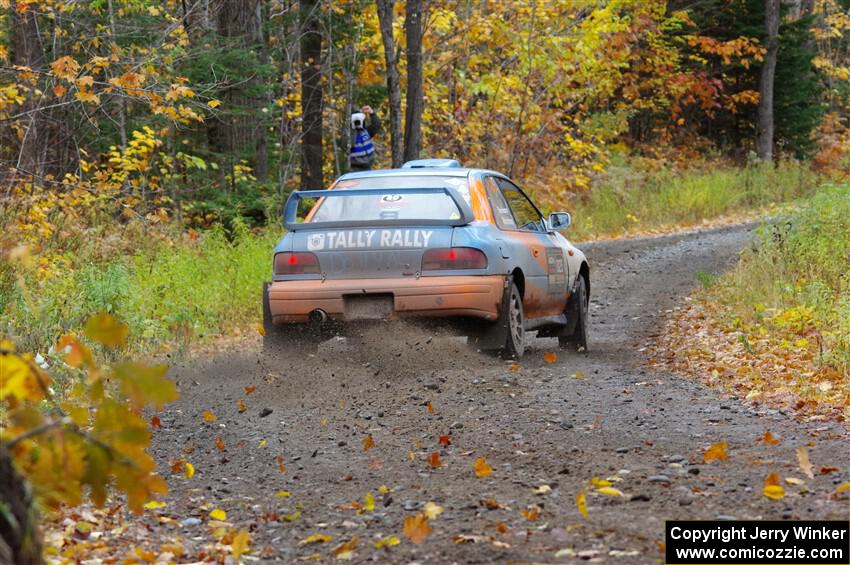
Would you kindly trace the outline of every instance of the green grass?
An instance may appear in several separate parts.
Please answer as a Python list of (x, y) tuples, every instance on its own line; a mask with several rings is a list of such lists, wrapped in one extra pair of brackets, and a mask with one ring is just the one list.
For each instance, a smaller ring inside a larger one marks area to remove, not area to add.
[(569, 204), (574, 220), (571, 237), (579, 241), (610, 236), (619, 236), (656, 230), (693, 225), (723, 216), (761, 210), (775, 204), (787, 203), (812, 194), (820, 181), (804, 164), (788, 161), (774, 166), (770, 164), (756, 164), (741, 168), (718, 167), (680, 172), (664, 171), (655, 173), (639, 172), (629, 166), (615, 166), (599, 180), (590, 194)]
[(280, 230), (270, 228), (254, 234), (238, 225), (228, 237), (220, 227), (204, 233), (194, 241), (184, 235), (152, 242), (139, 241), (142, 248), (128, 254), (119, 252), (104, 256), (102, 247), (94, 243), (82, 246), (65, 266), (51, 270), (47, 280), (38, 280), (34, 270), (26, 270), (18, 283), (13, 276), (0, 274), (0, 282), (5, 280), (0, 301), (0, 333), (12, 336), (22, 350), (46, 352), (59, 336), (68, 332), (79, 332), (88, 316), (96, 312), (110, 312), (130, 326), (130, 349), (135, 352), (151, 352), (163, 345), (183, 346), (208, 336), (213, 336), (239, 325), (260, 320), (261, 306), (261, 283), (269, 278), (273, 247), (280, 235)]
[(744, 253), (737, 268), (721, 278), (709, 292), (709, 296), (731, 307), (735, 314), (744, 324), (766, 328), (770, 334), (791, 340), (801, 336), (813, 343), (818, 342), (820, 361), (831, 367), (846, 379), (850, 379), (850, 184), (825, 186), (796, 212), (761, 228), (756, 243)]

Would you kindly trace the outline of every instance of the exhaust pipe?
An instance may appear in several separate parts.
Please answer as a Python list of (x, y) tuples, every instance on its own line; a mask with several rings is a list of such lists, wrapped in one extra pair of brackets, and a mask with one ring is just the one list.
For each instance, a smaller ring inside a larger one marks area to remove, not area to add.
[(324, 310), (320, 309), (315, 309), (309, 313), (308, 318), (311, 323), (316, 324), (321, 324), (326, 322), (328, 318), (327, 314)]

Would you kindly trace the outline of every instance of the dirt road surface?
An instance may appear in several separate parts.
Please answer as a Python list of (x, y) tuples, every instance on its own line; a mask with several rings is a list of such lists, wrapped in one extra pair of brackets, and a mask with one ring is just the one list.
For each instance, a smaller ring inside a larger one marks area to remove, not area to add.
[[(308, 556), (331, 562), (335, 546), (357, 536), (356, 562), (426, 563), (561, 562), (652, 563), (662, 561), (664, 519), (849, 519), (848, 503), (830, 498), (836, 484), (850, 479), (850, 442), (839, 425), (822, 423), (801, 424), (771, 409), (753, 410), (695, 382), (647, 369), (640, 351), (665, 314), (697, 285), (695, 273), (723, 271), (751, 241), (753, 226), (737, 226), (688, 234), (585, 245), (591, 266), (591, 350), (588, 355), (559, 353), (556, 363), (545, 363), (544, 353), (558, 350), (555, 339), (533, 340), (517, 371), (507, 362), (471, 350), (460, 340), (397, 324), (372, 330), (357, 349), (340, 339), (323, 344), (317, 354), (263, 355), (259, 336), (248, 337), (238, 348), (173, 368), (183, 398), (162, 415), (152, 451), (167, 476), (170, 462), (183, 456), (197, 468), (193, 479), (171, 476), (168, 506), (161, 511), (175, 518), (172, 534), (183, 536), (188, 549), (208, 543), (208, 509), (226, 509), (229, 523), (251, 530), (253, 554), (263, 562), (293, 562)], [(433, 531), (420, 546), (402, 536), (402, 523), (432, 501), (445, 510), (429, 523)], [(786, 485), (785, 499), (773, 502), (762, 495), (764, 477), (771, 472), (807, 480), (805, 487)], [(594, 493), (587, 483), (593, 477), (620, 479), (614, 485), (626, 496), (612, 497)], [(729, 460), (703, 463), (702, 450), (721, 440), (728, 442)], [(809, 481), (797, 466), (795, 449), (807, 445), (817, 475)], [(472, 467), (479, 456), (492, 466), (492, 476), (477, 478)], [(374, 541), (395, 534), (402, 543), (388, 549), (374, 549)], [(368, 492), (375, 497), (375, 510), (358, 513), (351, 502), (363, 503)], [(298, 545), (313, 533), (332, 535), (332, 542)], [(576, 509), (576, 494), (587, 491), (587, 520)], [(779, 446), (757, 441), (766, 430), (783, 440)], [(438, 451), (442, 467), (431, 468), (428, 457)], [(371, 435), (375, 447), (364, 452), (363, 439)], [(202, 421), (205, 409), (218, 416), (215, 422)], [(840, 470), (818, 475), (820, 467), (836, 467)], [(438, 443), (441, 435), (450, 435), (451, 446)]]

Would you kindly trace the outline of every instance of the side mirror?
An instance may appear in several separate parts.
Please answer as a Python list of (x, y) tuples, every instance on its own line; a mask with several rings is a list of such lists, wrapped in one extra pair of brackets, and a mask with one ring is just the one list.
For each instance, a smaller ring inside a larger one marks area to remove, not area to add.
[(568, 228), (571, 224), (571, 215), (566, 212), (556, 212), (549, 215), (547, 223), (550, 230), (553, 231), (560, 231)]

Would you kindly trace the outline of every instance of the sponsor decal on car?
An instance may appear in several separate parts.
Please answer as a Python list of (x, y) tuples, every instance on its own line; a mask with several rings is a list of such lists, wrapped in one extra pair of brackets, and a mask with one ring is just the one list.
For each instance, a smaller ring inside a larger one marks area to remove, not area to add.
[(307, 251), (316, 251), (346, 249), (392, 248), (422, 248), (427, 247), (433, 234), (433, 230), (405, 229), (385, 229), (377, 230), (364, 229), (358, 230), (332, 231), (308, 235), (307, 242)]

